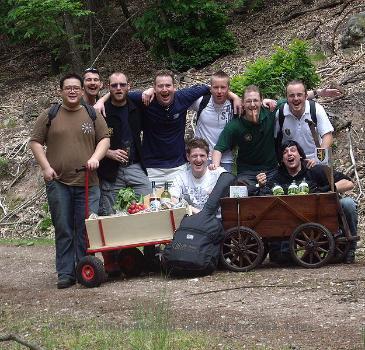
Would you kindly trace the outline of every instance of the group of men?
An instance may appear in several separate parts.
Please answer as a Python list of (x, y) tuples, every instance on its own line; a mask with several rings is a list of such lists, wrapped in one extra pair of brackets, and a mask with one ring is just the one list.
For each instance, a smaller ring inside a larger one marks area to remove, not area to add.
[[(229, 90), (229, 76), (221, 70), (211, 76), (210, 87), (202, 85), (176, 90), (173, 73), (167, 70), (156, 72), (152, 89), (131, 92), (127, 75), (121, 72), (115, 72), (108, 77), (108, 94), (99, 99), (99, 92), (103, 85), (98, 69), (90, 68), (85, 71), (82, 78), (76, 74), (68, 74), (60, 80), (61, 104), (55, 115), (51, 116), (50, 110), (44, 111), (37, 119), (31, 138), (30, 146), (42, 170), (46, 183), (47, 195), (56, 237), (56, 267), (58, 275), (58, 288), (66, 288), (75, 284), (75, 264), (86, 252), (84, 232), (84, 173), (79, 171), (84, 165), (92, 173), (89, 182), (89, 210), (102, 215), (112, 215), (116, 194), (121, 188), (132, 187), (139, 196), (151, 193), (151, 181), (161, 185), (165, 182), (173, 183), (170, 191), (175, 201), (185, 197), (192, 204), (195, 212), (201, 210), (220, 174), (225, 171), (232, 171), (233, 158), (232, 150), (237, 148), (238, 152), (236, 161), (238, 178), (250, 186), (259, 183), (262, 187), (277, 174), (277, 160), (274, 135), (282, 131), (282, 142), (295, 139), (304, 147), (307, 159), (313, 157), (314, 141), (305, 119), (312, 119), (311, 110), (307, 97), (332, 96), (337, 91), (325, 89), (307, 93), (304, 83), (297, 81), (290, 82), (287, 87), (287, 102), (278, 101), (278, 108), (274, 109), (277, 102), (270, 100), (264, 101), (257, 86), (247, 86), (242, 100)], [(331, 147), (333, 129), (323, 108), (316, 102), (316, 122), (322, 147)], [(197, 111), (197, 123), (194, 139), (185, 144), (184, 140), (187, 109)], [(284, 114), (284, 124), (278, 122), (280, 112)], [(353, 230), (355, 235), (357, 221), (353, 217)], [(243, 116), (239, 115), (243, 106)], [(48, 147), (45, 153), (43, 144)], [(104, 118), (98, 111), (105, 113)]]

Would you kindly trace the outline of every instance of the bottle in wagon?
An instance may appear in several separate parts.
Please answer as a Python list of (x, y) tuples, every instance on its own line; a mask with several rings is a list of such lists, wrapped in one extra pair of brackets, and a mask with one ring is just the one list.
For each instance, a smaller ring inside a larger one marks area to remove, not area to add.
[(288, 195), (294, 195), (298, 194), (299, 190), (298, 185), (297, 185), (295, 180), (293, 180), (293, 182), (289, 185), (288, 190)]
[(307, 183), (305, 178), (303, 178), (303, 179), (299, 185), (299, 187), (298, 185), (299, 190), (298, 194), (308, 194), (309, 192), (309, 187), (308, 183)]
[(169, 191), (169, 186), (168, 182), (165, 182), (164, 186), (164, 190), (161, 194), (160, 198), (161, 206), (162, 209), (168, 209), (171, 205), (171, 195)]
[(161, 204), (160, 199), (157, 195), (156, 190), (155, 181), (152, 181), (152, 193), (150, 196), (150, 210), (154, 212), (156, 212), (160, 210)]
[(278, 185), (280, 184), (274, 183), (274, 185), (272, 189), (273, 196), (274, 195), (284, 195), (284, 191), (282, 187), (283, 186)]

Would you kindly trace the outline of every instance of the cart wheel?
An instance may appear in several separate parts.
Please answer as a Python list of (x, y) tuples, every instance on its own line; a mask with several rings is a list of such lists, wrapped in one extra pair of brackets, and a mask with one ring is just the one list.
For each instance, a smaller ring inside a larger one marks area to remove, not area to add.
[(339, 263), (343, 262), (346, 255), (350, 248), (350, 244), (352, 244), (343, 236), (339, 236), (335, 238), (335, 243), (334, 254), (330, 262), (333, 263)]
[(229, 229), (226, 233), (225, 238), (221, 247), (221, 261), (224, 266), (232, 271), (245, 272), (253, 269), (263, 261), (264, 249), (264, 245), (258, 234), (252, 229), (245, 227), (240, 227), (239, 231), (235, 228)]
[(144, 264), (144, 257), (142, 253), (139, 249), (135, 248), (128, 248), (120, 251), (119, 256), (119, 261), (120, 267), (123, 273), (128, 277), (135, 277), (140, 275), (143, 270)]
[(103, 262), (98, 258), (94, 256), (84, 256), (78, 263), (76, 269), (76, 274), (78, 282), (84, 286), (89, 288), (98, 287), (105, 279), (105, 274)]
[(318, 268), (329, 262), (333, 255), (335, 245), (333, 236), (324, 226), (316, 223), (306, 223), (297, 227), (291, 235), (289, 246), (290, 252), (295, 262), (304, 267), (309, 268)]
[(269, 246), (269, 242), (265, 240), (263, 240), (264, 250), (262, 258), (260, 262), (259, 261), (259, 265), (263, 263), (264, 262), (266, 258), (269, 253), (270, 248)]

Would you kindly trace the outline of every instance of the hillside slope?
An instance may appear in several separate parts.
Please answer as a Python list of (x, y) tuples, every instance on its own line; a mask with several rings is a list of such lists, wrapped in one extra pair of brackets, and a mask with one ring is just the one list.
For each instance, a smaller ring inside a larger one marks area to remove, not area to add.
[[(325, 58), (317, 63), (322, 80), (321, 88), (336, 82), (346, 90), (346, 95), (339, 99), (320, 100), (327, 110), (352, 122), (352, 143), (362, 188), (364, 188), (365, 156), (363, 115), (365, 107), (365, 53), (359, 47), (347, 52), (342, 51), (339, 47), (340, 34), (350, 14), (364, 10), (362, 1), (331, 1), (337, 5), (321, 9), (328, 1), (315, 1), (311, 7), (304, 7), (299, 0), (290, 2), (279, 0), (274, 5), (268, 4), (264, 11), (243, 16), (232, 15), (230, 26), (238, 41), (238, 48), (236, 54), (220, 58), (212, 64), (198, 71), (192, 69), (189, 73), (178, 75), (180, 88), (198, 82), (208, 82), (210, 73), (222, 68), (232, 76), (243, 71), (248, 64), (258, 57), (270, 55), (274, 45), (286, 45), (294, 38), (308, 39), (313, 47), (313, 53), (324, 52)], [(2, 93), (0, 97), (0, 155), (9, 161), (9, 170), (6, 175), (0, 174), (1, 195), (0, 221), (1, 237), (48, 235), (48, 231), (44, 232), (40, 230), (40, 224), (45, 212), (41, 205), (45, 202), (42, 177), (26, 145), (31, 128), (38, 113), (57, 97), (58, 77), (47, 75), (48, 55), (35, 47), (24, 48), (19, 47), (5, 47), (0, 62), (0, 86)], [(119, 44), (103, 55), (97, 65), (105, 78), (113, 70), (120, 69), (128, 73), (134, 88), (143, 88), (150, 84), (153, 71), (160, 67), (157, 63), (153, 62), (140, 43), (134, 39), (127, 39), (130, 30), (126, 28), (115, 39)], [(355, 179), (349, 152), (348, 133), (343, 130), (336, 134), (335, 151), (336, 167), (344, 171)], [(363, 236), (365, 201), (361, 195), (359, 207), (361, 230)], [(352, 196), (357, 197), (361, 193), (358, 184)], [(292, 15), (301, 11), (308, 11), (302, 14)], [(4, 217), (4, 209), (8, 213)]]

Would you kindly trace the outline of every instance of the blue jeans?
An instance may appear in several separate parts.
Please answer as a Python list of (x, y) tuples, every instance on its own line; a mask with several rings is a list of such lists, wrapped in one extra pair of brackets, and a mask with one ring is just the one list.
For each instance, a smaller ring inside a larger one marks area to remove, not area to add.
[[(66, 278), (75, 279), (75, 266), (80, 259), (86, 254), (86, 242), (85, 237), (86, 233), (85, 226), (85, 188), (82, 186), (72, 186), (66, 185), (55, 180), (46, 182), (46, 189), (49, 208), (51, 214), (52, 222), (55, 228), (56, 264), (56, 269), (58, 274), (58, 278)], [(99, 204), (100, 190), (98, 186), (91, 186), (89, 189), (89, 212), (97, 213)]]
[[(340, 199), (340, 203), (344, 212), (346, 219), (347, 222), (352, 236), (356, 236), (357, 234), (358, 219), (357, 206), (356, 202), (351, 198), (349, 197), (345, 197)], [(357, 241), (351, 241), (350, 248), (350, 250), (355, 250), (357, 245)]]

